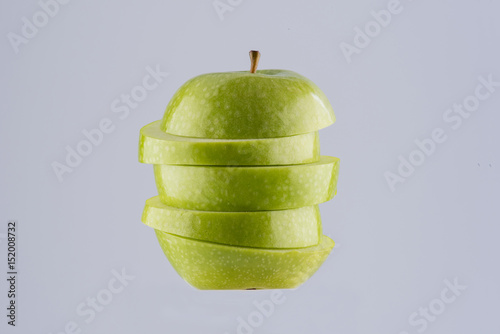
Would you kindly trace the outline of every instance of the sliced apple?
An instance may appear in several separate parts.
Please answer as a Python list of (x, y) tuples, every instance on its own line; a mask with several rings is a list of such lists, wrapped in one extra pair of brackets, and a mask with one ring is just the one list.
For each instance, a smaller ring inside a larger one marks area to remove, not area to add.
[(281, 166), (229, 167), (213, 166), (190, 166), (154, 165), (156, 183), (162, 202), (169, 206), (194, 210), (217, 211), (256, 211), (290, 209), (319, 204), (330, 200), (336, 192), (339, 159), (334, 157), (322, 156), (318, 162), (308, 164)]
[(309, 206), (296, 209), (272, 211), (238, 212), (223, 212), (187, 210), (167, 206), (161, 202), (159, 196), (147, 199), (141, 220), (150, 227), (172, 234), (198, 240), (230, 245), (263, 248), (297, 248), (314, 246), (318, 244), (322, 233), (320, 213), (318, 206)]
[(295, 249), (261, 249), (230, 246), (194, 240), (155, 230), (160, 245), (171, 264), (180, 276), (192, 286), (199, 289), (289, 289), (298, 287), (313, 275), (329, 255), (334, 246), (334, 241), (323, 235), (320, 244), (311, 247)]
[(277, 138), (231, 140), (227, 139), (206, 139), (177, 136), (165, 133), (160, 128), (161, 121), (157, 121), (143, 127), (140, 132), (139, 151), (139, 162), (153, 164), (198, 165), (285, 165), (311, 163), (319, 160), (320, 153), (319, 137), (317, 131), (300, 135)]
[(297, 73), (285, 70), (260, 70), (254, 73), (246, 71), (204, 74), (191, 79), (182, 85), (174, 95), (167, 106), (161, 125), (162, 130), (173, 135), (204, 138), (231, 138), (229, 139), (283, 137), (316, 131), (334, 123), (335, 117), (331, 106), (325, 95), (312, 81)]

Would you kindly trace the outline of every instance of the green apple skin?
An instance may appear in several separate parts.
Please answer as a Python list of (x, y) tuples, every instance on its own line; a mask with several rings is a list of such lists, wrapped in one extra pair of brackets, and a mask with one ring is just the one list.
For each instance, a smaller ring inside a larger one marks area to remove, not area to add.
[(176, 136), (165, 133), (160, 128), (161, 121), (156, 121), (142, 128), (140, 132), (139, 149), (139, 162), (153, 164), (196, 165), (282, 165), (302, 164), (319, 161), (320, 151), (319, 136), (317, 131), (294, 136), (275, 138), (253, 139), (239, 139), (235, 140), (225, 139), (206, 139)]
[(194, 240), (173, 235), (155, 229), (160, 245), (171, 264), (180, 276), (193, 287), (204, 290), (237, 289), (290, 289), (297, 288), (312, 276), (326, 259), (334, 246), (334, 241), (324, 235), (319, 244), (311, 247), (295, 249), (264, 249), (230, 246)]
[(260, 70), (255, 73), (245, 72), (229, 72), (204, 74), (191, 79), (179, 88), (167, 106), (161, 125), (162, 130), (170, 134), (181, 136), (218, 139), (247, 139), (280, 137), (296, 135), (316, 131), (334, 123), (335, 119), (332, 107), (325, 95), (312, 81), (297, 73), (286, 70)]
[(169, 206), (193, 210), (216, 211), (254, 211), (290, 209), (319, 204), (330, 200), (336, 193), (339, 159), (334, 157), (322, 156), (318, 162), (307, 164), (283, 166), (224, 167), (216, 166), (192, 166), (154, 165), (155, 181), (162, 202)]
[(161, 202), (160, 198), (156, 196), (147, 200), (141, 220), (147, 225), (155, 229), (172, 234), (192, 239), (228, 245), (261, 248), (299, 248), (317, 245), (322, 234), (321, 220), (318, 206), (309, 206), (296, 209), (272, 211), (238, 212), (223, 212), (187, 210), (167, 206)]

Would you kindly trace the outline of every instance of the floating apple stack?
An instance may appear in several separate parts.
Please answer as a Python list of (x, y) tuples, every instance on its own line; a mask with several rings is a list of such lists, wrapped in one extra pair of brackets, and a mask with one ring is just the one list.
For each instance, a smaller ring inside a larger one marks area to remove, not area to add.
[(323, 235), (318, 205), (331, 199), (336, 193), (339, 158), (320, 156), (318, 130), (332, 124), (335, 120), (332, 108), (322, 91), (308, 79), (292, 71), (280, 70), (256, 70), (260, 54), (256, 51), (251, 51), (251, 71), (204, 74), (187, 81), (175, 94), (168, 105), (162, 120), (151, 123), (140, 130), (139, 162), (154, 164), (154, 174), (159, 195), (146, 201), (142, 221), (154, 229), (160, 244), (169, 261), (182, 278), (197, 289), (273, 289), (294, 288), (305, 282), (323, 263), (335, 244), (329, 237)]

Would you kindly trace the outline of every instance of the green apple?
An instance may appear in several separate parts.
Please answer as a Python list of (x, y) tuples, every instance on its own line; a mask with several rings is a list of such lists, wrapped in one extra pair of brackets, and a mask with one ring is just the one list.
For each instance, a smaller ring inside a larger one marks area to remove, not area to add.
[(194, 240), (155, 230), (161, 247), (170, 262), (179, 275), (192, 286), (199, 289), (289, 289), (298, 287), (313, 275), (329, 255), (334, 246), (334, 241), (324, 235), (317, 246), (294, 249), (264, 249), (230, 246)]
[(158, 196), (147, 199), (141, 220), (147, 225), (155, 229), (180, 236), (199, 240), (229, 245), (262, 248), (297, 248), (313, 246), (319, 244), (322, 233), (320, 215), (318, 206), (308, 206), (296, 209), (272, 211), (238, 212), (199, 211), (181, 209), (167, 206), (161, 202)]
[(177, 136), (165, 133), (160, 128), (161, 121), (156, 121), (142, 128), (140, 132), (139, 151), (139, 161), (143, 163), (156, 164), (201, 165), (287, 165), (308, 163), (318, 161), (320, 153), (319, 138), (317, 131), (299, 135), (276, 138), (252, 139), (207, 139)]
[(179, 88), (167, 106), (160, 128), (167, 133), (182, 136), (221, 139), (238, 139), (284, 137), (316, 131), (334, 123), (335, 117), (331, 106), (325, 95), (313, 82), (301, 75), (292, 71), (291, 70), (260, 70), (254, 73), (246, 71), (203, 74), (191, 79)]
[(194, 210), (219, 211), (249, 211), (276, 210), (296, 208), (322, 203), (332, 199), (336, 192), (339, 159), (334, 157), (322, 156), (318, 162), (306, 164), (281, 166), (243, 166), (233, 167), (211, 166), (192, 166), (154, 165), (154, 170), (157, 188), (162, 201), (169, 206)]
[(329, 200), (336, 194), (339, 158), (320, 156), (318, 130), (334, 123), (335, 116), (326, 95), (310, 80), (295, 72), (284, 70), (257, 70), (259, 51), (250, 51), (251, 67), (249, 71), (204, 74), (191, 79), (180, 87), (168, 104), (163, 119), (141, 128), (139, 148), (139, 162), (154, 164), (155, 180), (159, 195), (147, 200), (142, 217), (143, 222), (154, 229), (161, 247), (172, 265), (182, 278), (197, 289), (275, 289), (296, 288), (314, 274), (326, 259), (334, 246), (334, 241), (323, 235), (318, 205)]

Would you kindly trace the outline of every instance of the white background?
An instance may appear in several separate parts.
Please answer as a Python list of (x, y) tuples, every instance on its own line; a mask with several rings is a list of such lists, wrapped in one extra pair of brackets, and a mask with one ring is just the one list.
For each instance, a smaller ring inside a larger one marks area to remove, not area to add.
[[(499, 196), (500, 86), (455, 130), (442, 118), (445, 111), (474, 93), (480, 75), (500, 82), (500, 4), (496, 1), (459, 1), (401, 0), (401, 11), (348, 62), (340, 47), (342, 42), (354, 45), (355, 30), (374, 20), (370, 12), (386, 9), (389, 1), (284, 1), (231, 1), (233, 10), (218, 15), (211, 1), (73, 1), (60, 7), (58, 13), (16, 52), (9, 41), (8, 33), (22, 34), (23, 17), (31, 18), (42, 9), (36, 1), (2, 1), (0, 7), (1, 54), (0, 101), (0, 231), (4, 238), (8, 219), (17, 219), (19, 226), (18, 320), (15, 328), (6, 325), (6, 239), (1, 240), (0, 329), (2, 333), (63, 333), (66, 325), (75, 322), (82, 333), (367, 333), (499, 333)], [(239, 317), (247, 321), (257, 310), (253, 303), (270, 299), (271, 291), (198, 291), (186, 284), (174, 271), (161, 251), (152, 230), (139, 221), (145, 199), (157, 194), (151, 166), (137, 163), (137, 145), (140, 126), (161, 118), (165, 107), (175, 90), (186, 80), (201, 73), (249, 69), (248, 50), (257, 48), (262, 54), (259, 67), (292, 69), (312, 79), (324, 90), (334, 108), (338, 122), (321, 132), (322, 153), (342, 158), (337, 198), (321, 206), (325, 234), (333, 238), (339, 245), (317, 273), (299, 289), (283, 292), (283, 302), (255, 328), (238, 329)], [(64, 163), (67, 145), (73, 148), (84, 138), (82, 130), (96, 128), (103, 118), (111, 119), (115, 128), (71, 173), (66, 173), (60, 183), (51, 166), (54, 161)], [(442, 128), (447, 138), (392, 192), (383, 174), (397, 171), (400, 155), (407, 159), (417, 147), (414, 141), (429, 138), (434, 128)], [(157, 66), (170, 75), (123, 120), (111, 110), (112, 102), (141, 83), (147, 68)], [(88, 323), (75, 309), (106, 288), (116, 269), (135, 277)], [(455, 279), (466, 289), (433, 318), (412, 326), (408, 319), (421, 308), (440, 306), (441, 291)]]

